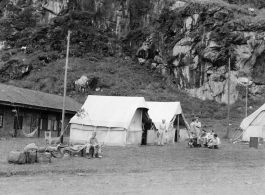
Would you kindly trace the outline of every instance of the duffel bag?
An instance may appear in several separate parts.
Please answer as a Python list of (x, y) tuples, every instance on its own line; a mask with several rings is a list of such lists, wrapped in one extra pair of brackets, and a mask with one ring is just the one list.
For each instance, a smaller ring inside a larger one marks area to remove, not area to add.
[(37, 153), (37, 161), (40, 163), (51, 163), (51, 153), (45, 152), (43, 153)]
[(37, 151), (40, 153), (44, 153), (46, 149), (46, 147), (39, 147)]
[(35, 151), (30, 151), (26, 152), (27, 159), (27, 163), (32, 164), (37, 162), (37, 152)]
[(24, 148), (24, 152), (26, 152), (30, 150), (38, 150), (38, 146), (34, 143), (33, 143), (26, 145), (26, 147)]
[(26, 154), (24, 152), (18, 151), (11, 151), (8, 157), (8, 162), (10, 163), (21, 164), (25, 164), (26, 162)]

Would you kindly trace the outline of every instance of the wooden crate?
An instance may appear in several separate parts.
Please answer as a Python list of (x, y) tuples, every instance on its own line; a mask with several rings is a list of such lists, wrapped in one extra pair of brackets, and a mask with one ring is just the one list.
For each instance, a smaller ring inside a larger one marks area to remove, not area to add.
[(257, 137), (250, 137), (249, 147), (252, 147), (258, 149), (259, 143), (259, 138)]

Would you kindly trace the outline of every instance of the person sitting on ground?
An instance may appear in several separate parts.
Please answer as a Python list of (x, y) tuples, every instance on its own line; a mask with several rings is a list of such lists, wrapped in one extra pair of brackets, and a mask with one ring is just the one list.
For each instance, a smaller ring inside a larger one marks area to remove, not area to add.
[(208, 148), (215, 149), (221, 148), (220, 147), (221, 143), (220, 138), (216, 135), (218, 134), (214, 134), (213, 138), (208, 144)]
[(197, 140), (198, 138), (194, 132), (191, 132), (190, 137), (188, 144), (189, 147), (200, 147), (200, 144), (197, 144)]
[(214, 135), (214, 131), (212, 130), (206, 134), (206, 137), (207, 141), (206, 142), (208, 143), (212, 140)]
[(93, 157), (98, 158), (102, 158), (101, 154), (100, 156), (101, 152), (101, 146), (100, 146), (96, 137), (96, 132), (93, 132), (91, 137), (90, 138), (89, 142), (94, 149), (94, 153)]
[(198, 142), (196, 143), (200, 144), (205, 145), (207, 144), (207, 134), (205, 130), (203, 128), (202, 132), (198, 138)]

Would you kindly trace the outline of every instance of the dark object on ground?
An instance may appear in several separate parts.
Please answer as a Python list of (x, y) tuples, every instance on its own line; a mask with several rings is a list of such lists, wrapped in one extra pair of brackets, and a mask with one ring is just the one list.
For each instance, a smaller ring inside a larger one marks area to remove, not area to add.
[(191, 138), (190, 140), (189, 138), (188, 147), (192, 148), (193, 147), (201, 147), (201, 144), (197, 144), (197, 138)]
[(26, 163), (30, 164), (34, 164), (34, 163), (38, 162), (37, 159), (37, 152), (35, 151), (27, 151), (29, 152), (25, 152), (26, 156)]

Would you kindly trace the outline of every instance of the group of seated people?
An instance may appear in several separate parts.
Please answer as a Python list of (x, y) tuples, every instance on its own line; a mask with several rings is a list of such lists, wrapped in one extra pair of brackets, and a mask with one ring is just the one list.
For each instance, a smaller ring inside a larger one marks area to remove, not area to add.
[(203, 130), (202, 131), (199, 136), (197, 135), (193, 132), (191, 132), (190, 139), (188, 145), (191, 147), (207, 147), (211, 149), (216, 149), (220, 148), (221, 143), (220, 139), (217, 135), (213, 130), (207, 133), (205, 132), (207, 131)]

